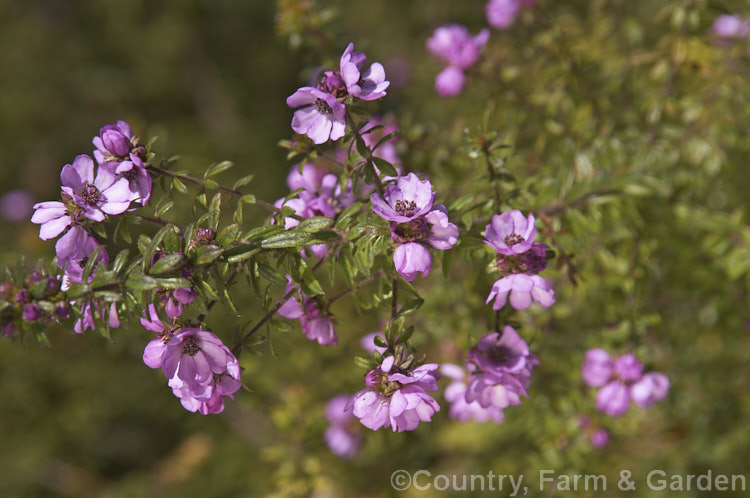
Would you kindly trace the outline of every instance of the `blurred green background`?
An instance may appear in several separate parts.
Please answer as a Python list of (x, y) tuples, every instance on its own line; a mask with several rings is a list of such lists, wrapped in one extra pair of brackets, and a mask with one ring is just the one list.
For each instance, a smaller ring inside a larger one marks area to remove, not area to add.
[[(243, 381), (253, 392), (240, 392), (222, 415), (205, 417), (184, 411), (159, 372), (146, 368), (140, 357), (150, 335), (137, 324), (114, 331), (112, 344), (94, 333), (78, 336), (60, 328), (49, 331), (52, 349), (0, 340), (0, 497), (91, 496), (393, 496), (389, 475), (396, 469), (428, 469), (434, 474), (524, 474), (535, 483), (538, 469), (606, 474), (614, 497), (620, 469), (632, 469), (639, 484), (638, 496), (664, 496), (644, 488), (646, 472), (655, 468), (676, 473), (750, 474), (747, 311), (750, 234), (747, 227), (750, 100), (747, 42), (720, 45), (709, 31), (719, 13), (750, 13), (749, 1), (678, 0), (659, 2), (604, 0), (539, 1), (506, 31), (495, 31), (462, 96), (440, 100), (431, 86), (442, 65), (426, 53), (424, 41), (438, 25), (464, 22), (474, 34), (486, 26), (483, 1), (233, 0), (0, 1), (0, 192), (26, 188), (38, 202), (58, 198), (60, 168), (78, 154), (92, 152), (91, 139), (103, 125), (124, 118), (141, 137), (159, 136), (155, 149), (164, 156), (181, 154), (180, 166), (199, 175), (208, 164), (225, 159), (236, 163), (235, 177), (256, 174), (250, 190), (268, 202), (285, 195), (289, 164), (276, 142), (290, 137), (291, 112), (283, 101), (322, 65), (334, 65), (349, 40), (385, 67), (393, 86), (378, 109), (401, 123), (400, 153), (408, 170), (429, 173), (444, 203), (472, 191), (485, 168), (470, 150), (483, 111), (492, 109), (488, 125), (513, 147), (505, 159), (518, 182), (507, 186), (508, 205), (527, 211), (613, 188), (622, 194), (559, 213), (550, 222), (555, 249), (572, 257), (581, 282), (575, 287), (566, 278), (566, 265), (551, 270), (559, 301), (548, 313), (537, 310), (523, 316), (524, 334), (543, 363), (533, 377), (529, 400), (507, 411), (504, 425), (454, 424), (443, 412), (413, 433), (367, 432), (360, 455), (349, 463), (334, 457), (323, 443), (325, 401), (334, 395), (361, 389), (361, 372), (351, 361), (360, 337), (381, 327), (377, 312), (358, 313), (351, 299), (337, 304), (340, 347), (323, 349), (294, 331), (273, 337), (277, 359), (265, 345), (242, 357)], [(467, 348), (486, 331), (482, 301), (489, 287), (474, 277), (450, 283), (437, 272), (417, 285), (428, 303), (411, 319), (421, 333), (416, 340), (432, 361), (460, 361)], [(619, 420), (594, 415), (594, 393), (581, 385), (579, 369), (584, 349), (599, 346), (615, 351), (634, 350), (650, 369), (666, 372), (672, 381), (670, 397), (650, 410), (635, 409)], [(0, 264), (14, 265), (20, 252), (32, 260), (53, 255), (53, 245), (37, 239), (38, 226), (0, 219)], [(601, 450), (592, 449), (577, 417), (587, 414), (613, 433), (611, 443)], [(233, 325), (219, 310), (208, 317), (218, 335), (230, 338)], [(264, 223), (265, 212), (247, 212), (246, 225)], [(259, 308), (249, 295), (239, 300), (251, 316)], [(464, 305), (465, 296), (477, 296), (475, 305)], [(413, 489), (404, 496), (433, 496)], [(706, 496), (694, 491), (674, 495)]]

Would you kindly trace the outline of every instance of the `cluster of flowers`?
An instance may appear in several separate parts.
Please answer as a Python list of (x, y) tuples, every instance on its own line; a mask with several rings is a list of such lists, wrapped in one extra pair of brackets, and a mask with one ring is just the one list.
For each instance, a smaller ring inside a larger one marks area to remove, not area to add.
[[(66, 289), (73, 283), (81, 283), (83, 270), (92, 254), (97, 251), (97, 262), (107, 264), (109, 259), (105, 249), (90, 233), (90, 224), (104, 221), (107, 215), (117, 215), (131, 209), (132, 202), (145, 205), (150, 198), (152, 184), (146, 162), (146, 151), (125, 121), (119, 121), (115, 124), (102, 127), (99, 135), (93, 139), (95, 163), (89, 155), (78, 155), (72, 163), (64, 166), (61, 173), (62, 192), (60, 201), (51, 201), (35, 204), (31, 221), (40, 225), (40, 239), (47, 240), (63, 235), (57, 240), (55, 248), (59, 267), (65, 270), (62, 288)], [(98, 302), (88, 300), (80, 303), (81, 317), (76, 324), (75, 330), (79, 333), (94, 326), (94, 313), (102, 311)], [(111, 304), (108, 321), (111, 327), (119, 326), (115, 303)]]
[(556, 302), (554, 292), (545, 279), (537, 275), (547, 267), (547, 245), (539, 242), (533, 242), (536, 235), (535, 219), (533, 215), (525, 217), (518, 209), (494, 216), (485, 229), (485, 242), (497, 252), (497, 270), (504, 276), (495, 282), (486, 301), (488, 303), (494, 299), (493, 309), (498, 310), (504, 307), (509, 300), (512, 307), (518, 310), (526, 310), (533, 301), (547, 308)]
[[(465, 72), (477, 62), (482, 51), (489, 38), (489, 30), (483, 29), (477, 35), (471, 36), (467, 27), (459, 24), (447, 24), (436, 29), (433, 34), (426, 42), (427, 50), (448, 65), (438, 74), (435, 80), (435, 89), (440, 96), (447, 97), (454, 96), (461, 93), (465, 84), (466, 78)], [(522, 9), (534, 6), (534, 0), (490, 0), (486, 6), (486, 14), (488, 23), (493, 27), (499, 29), (505, 29), (512, 24)]]
[(670, 386), (669, 379), (665, 374), (658, 372), (643, 373), (643, 366), (632, 353), (619, 356), (615, 361), (604, 349), (597, 348), (586, 351), (582, 369), (583, 382), (592, 387), (601, 387), (597, 394), (597, 409), (613, 417), (623, 416), (630, 408), (631, 400), (639, 406), (647, 408), (666, 397)]
[(159, 317), (155, 307), (152, 303), (149, 307), (149, 319), (141, 317), (141, 324), (147, 329), (156, 333), (159, 336), (148, 343), (143, 354), (143, 362), (151, 368), (161, 368), (175, 396), (179, 397), (183, 407), (192, 412), (198, 411), (204, 415), (218, 413), (224, 410), (224, 399), (228, 396), (234, 400), (233, 394), (241, 387), (239, 362), (218, 337), (211, 332), (194, 327), (166, 326)]
[(370, 197), (374, 212), (390, 223), (391, 236), (397, 246), (394, 252), (393, 261), (397, 271), (406, 281), (413, 281), (418, 274), (425, 278), (432, 269), (432, 256), (427, 247), (439, 250), (447, 250), (454, 246), (458, 239), (458, 228), (448, 220), (447, 208), (440, 204), (434, 204), (435, 193), (429, 180), (420, 180), (413, 172), (407, 175), (398, 177), (395, 182), (386, 186), (383, 195), (374, 192)]
[(321, 144), (330, 140), (334, 141), (344, 136), (346, 127), (346, 103), (356, 98), (367, 101), (379, 99), (386, 95), (385, 91), (391, 83), (385, 79), (385, 72), (381, 63), (373, 63), (369, 68), (365, 69), (367, 58), (362, 52), (354, 52), (354, 46), (350, 42), (341, 57), (338, 71), (325, 71), (317, 87), (302, 87), (287, 99), (287, 105), (292, 108), (298, 108), (294, 114), (291, 127), (295, 132), (306, 135), (316, 144)]
[(0, 329), (5, 336), (14, 337), (19, 335), (18, 325), (15, 321), (19, 318), (26, 323), (48, 323), (68, 318), (70, 314), (70, 304), (64, 301), (59, 301), (52, 308), (46, 309), (37, 304), (37, 299), (44, 299), (54, 295), (60, 290), (61, 282), (56, 276), (45, 276), (44, 272), (37, 269), (32, 272), (30, 276), (25, 278), (22, 287), (15, 286), (9, 281), (0, 282), (0, 299), (13, 304), (0, 311)]
[(503, 410), (509, 406), (520, 405), (522, 396), (528, 396), (526, 390), (530, 384), (530, 379), (533, 369), (540, 363), (535, 355), (530, 352), (527, 344), (511, 326), (505, 326), (503, 332), (486, 334), (468, 354), (465, 369), (453, 364), (443, 364), (441, 372), (452, 379), (452, 383), (446, 388), (445, 397), (451, 404), (449, 416), (461, 422), (473, 421), (483, 423), (489, 421), (499, 424), (504, 420)]
[(491, 222), (485, 229), (485, 243), (494, 249), (497, 254), (497, 269), (504, 276), (493, 284), (492, 290), (487, 298), (487, 303), (493, 300), (492, 309), (499, 310), (509, 301), (511, 306), (518, 310), (525, 310), (534, 301), (547, 308), (555, 303), (555, 292), (544, 279), (536, 274), (547, 268), (547, 251), (550, 247), (540, 242), (534, 242), (536, 231), (534, 216), (530, 214), (527, 219), (518, 209), (493, 216)]

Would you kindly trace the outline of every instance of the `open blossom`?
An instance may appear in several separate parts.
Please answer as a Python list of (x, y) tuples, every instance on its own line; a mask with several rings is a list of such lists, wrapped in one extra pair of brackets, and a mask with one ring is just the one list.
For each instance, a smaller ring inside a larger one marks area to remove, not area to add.
[(440, 410), (439, 403), (426, 391), (437, 391), (438, 387), (436, 383), (439, 378), (438, 364), (425, 364), (405, 373), (394, 366), (394, 356), (386, 357), (379, 367), (369, 372), (366, 377), (367, 388), (358, 392), (352, 397), (347, 406), (365, 427), (375, 430), (390, 425), (394, 432), (414, 430), (420, 422), (429, 422), (435, 412)]
[(353, 458), (358, 452), (362, 437), (359, 426), (353, 423), (357, 420), (350, 411), (345, 410), (351, 396), (345, 395), (340, 395), (331, 399), (326, 406), (326, 415), (329, 425), (325, 432), (325, 442), (333, 453), (342, 458), (347, 459)]
[(485, 243), (492, 247), (498, 253), (504, 255), (518, 255), (530, 250), (532, 246), (533, 240), (536, 235), (535, 219), (533, 215), (526, 217), (518, 210), (513, 210), (492, 217), (491, 223), (486, 226), (485, 233)]
[[(291, 297), (276, 311), (279, 315), (289, 319), (297, 319), (300, 321), (302, 332), (308, 339), (317, 341), (319, 344), (329, 346), (338, 344), (338, 339), (332, 318), (326, 311), (322, 309), (317, 301), (313, 298), (306, 296), (299, 290), (296, 297)], [(287, 275), (288, 283), (285, 291), (285, 295), (289, 293), (294, 287), (290, 276)]]
[(344, 136), (346, 127), (345, 118), (346, 107), (332, 95), (311, 87), (301, 87), (285, 101), (290, 108), (297, 108), (294, 114), (292, 122), (292, 129), (297, 133), (306, 135), (316, 144), (321, 144), (330, 140), (334, 141)]
[(148, 329), (157, 333), (158, 337), (149, 342), (144, 350), (143, 359), (144, 363), (151, 368), (161, 368), (169, 380), (168, 384), (187, 410), (204, 414), (223, 412), (225, 397), (231, 396), (241, 387), (239, 363), (230, 350), (213, 333), (196, 328), (169, 329), (161, 322), (154, 306), (149, 305), (149, 319), (142, 318), (141, 323)]
[(103, 221), (106, 214), (114, 215), (122, 213), (127, 210), (130, 204), (131, 193), (128, 181), (123, 178), (118, 179), (113, 173), (103, 168), (99, 168), (95, 176), (93, 159), (86, 155), (80, 155), (75, 158), (74, 163), (64, 166), (61, 175), (63, 193), (70, 197), (73, 203), (82, 209), (85, 217), (94, 221)]
[(354, 52), (354, 47), (353, 43), (349, 43), (340, 59), (340, 73), (348, 93), (353, 96), (367, 101), (379, 99), (386, 95), (385, 91), (390, 84), (385, 78), (385, 72), (381, 63), (373, 63), (370, 67), (363, 71), (366, 64), (366, 57), (364, 53), (360, 52)]
[(483, 407), (478, 401), (466, 402), (466, 396), (467, 386), (466, 377), (467, 375), (464, 369), (456, 365), (450, 364), (444, 364), (439, 368), (442, 374), (452, 379), (452, 381), (446, 388), (444, 394), (445, 399), (451, 404), (449, 411), (449, 416), (454, 419), (462, 423), (473, 421), (480, 423), (491, 421), (497, 424), (503, 423), (504, 417), (503, 410), (493, 406)]
[(613, 417), (618, 417), (625, 414), (629, 410), (631, 401), (643, 407), (648, 407), (665, 398), (670, 386), (667, 376), (659, 372), (651, 372), (643, 374), (643, 366), (633, 354), (622, 355), (613, 361), (609, 353), (599, 348), (586, 351), (582, 371), (583, 380), (587, 385), (600, 388), (597, 394), (597, 409)]
[(413, 172), (404, 177), (399, 177), (395, 183), (386, 186), (384, 196), (374, 193), (370, 196), (374, 212), (391, 223), (391, 236), (399, 244), (394, 253), (393, 260), (396, 269), (406, 281), (415, 280), (417, 273), (426, 278), (432, 267), (432, 257), (426, 246), (439, 250), (449, 250), (458, 240), (458, 228), (449, 222), (447, 211), (442, 205), (433, 205), (435, 194), (432, 190), (431, 183), (427, 180), (420, 181)]
[(530, 378), (534, 367), (539, 364), (535, 355), (529, 353), (527, 344), (511, 326), (505, 326), (502, 336), (498, 333), (486, 334), (470, 352), (467, 359), (467, 368), (471, 374), (466, 393), (466, 401), (470, 403), (476, 401), (484, 408), (494, 407), (501, 410), (512, 405), (520, 405), (522, 396), (527, 396), (526, 388), (530, 385)]

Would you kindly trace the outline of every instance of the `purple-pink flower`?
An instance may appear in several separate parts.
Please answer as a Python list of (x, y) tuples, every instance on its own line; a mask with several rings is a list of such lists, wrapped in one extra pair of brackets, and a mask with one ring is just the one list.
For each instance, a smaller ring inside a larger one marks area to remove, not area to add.
[(533, 6), (535, 0), (490, 0), (487, 4), (485, 10), (488, 23), (493, 27), (497, 29), (503, 29), (509, 27), (515, 20), (522, 8)]
[(118, 121), (114, 124), (102, 127), (99, 135), (93, 139), (93, 143), (96, 148), (94, 156), (101, 168), (105, 169), (119, 178), (124, 178), (128, 180), (131, 196), (130, 200), (145, 206), (150, 198), (152, 187), (152, 181), (143, 161), (146, 157), (146, 149), (140, 145), (138, 137), (133, 135), (130, 125), (124, 121)]
[(494, 298), (493, 309), (498, 310), (505, 306), (509, 299), (512, 307), (518, 310), (525, 310), (531, 305), (532, 301), (536, 302), (544, 307), (550, 307), (555, 301), (554, 291), (549, 285), (545, 279), (537, 275), (531, 275), (518, 273), (507, 276), (500, 279), (495, 282), (490, 293), (485, 303), (491, 302)]
[(326, 415), (329, 425), (325, 432), (325, 442), (333, 453), (342, 458), (347, 460), (353, 458), (358, 452), (362, 437), (360, 427), (355, 424), (356, 419), (350, 410), (345, 410), (351, 396), (345, 395), (340, 395), (330, 399), (326, 406)]
[(466, 77), (463, 70), (455, 66), (448, 66), (436, 76), (434, 87), (436, 91), (440, 96), (449, 97), (457, 95), (461, 93), (465, 83)]
[[(308, 339), (317, 341), (319, 344), (329, 346), (338, 344), (338, 339), (332, 317), (326, 311), (321, 308), (319, 304), (315, 299), (304, 295), (300, 289), (295, 297), (294, 295), (287, 300), (277, 311), (279, 315), (289, 319), (297, 319), (300, 321), (302, 332)], [(285, 291), (285, 295), (289, 293), (294, 287), (290, 276), (287, 275), (288, 283)]]
[(750, 19), (743, 18), (736, 14), (732, 15), (721, 15), (717, 16), (712, 26), (714, 33), (721, 38), (741, 38), (750, 34)]
[(28, 216), (32, 211), (34, 203), (33, 196), (29, 191), (22, 189), (16, 189), (5, 193), (0, 196), (0, 218), (14, 222), (28, 219)]
[(297, 108), (294, 114), (291, 127), (295, 132), (306, 135), (316, 144), (321, 144), (330, 140), (335, 141), (344, 136), (346, 126), (345, 119), (346, 107), (332, 95), (311, 87), (301, 87), (285, 101), (290, 108)]
[(211, 332), (196, 328), (169, 329), (161, 322), (154, 306), (149, 305), (149, 319), (142, 318), (141, 323), (148, 329), (157, 333), (158, 337), (149, 342), (144, 350), (143, 359), (144, 363), (151, 368), (161, 368), (169, 381), (169, 385), (186, 409), (193, 412), (197, 411), (203, 414), (223, 412), (225, 396), (232, 396), (241, 386), (239, 363), (230, 350)]
[(452, 381), (446, 388), (444, 392), (445, 399), (450, 403), (449, 414), (450, 417), (462, 423), (473, 421), (479, 423), (483, 423), (491, 421), (498, 425), (504, 421), (504, 411), (494, 406), (483, 407), (478, 401), (467, 402), (466, 398), (467, 384), (466, 378), (467, 374), (465, 370), (458, 365), (448, 364), (444, 364), (439, 368), (442, 374), (452, 379)]
[(486, 243), (494, 249), (499, 254), (509, 256), (521, 254), (529, 251), (532, 247), (533, 240), (536, 235), (535, 219), (532, 214), (525, 218), (519, 210), (513, 210), (492, 217), (491, 223), (486, 226), (485, 233)]
[(292, 129), (297, 133), (306, 135), (316, 144), (321, 144), (330, 140), (335, 141), (344, 136), (346, 125), (346, 106), (341, 102), (349, 96), (365, 100), (374, 100), (385, 96), (389, 82), (385, 80), (385, 72), (381, 63), (375, 63), (365, 70), (366, 56), (360, 52), (354, 52), (351, 42), (342, 54), (338, 71), (325, 71), (317, 88), (308, 86), (300, 88), (286, 100), (288, 106), (296, 109), (292, 122)]
[(534, 301), (546, 308), (555, 303), (554, 291), (546, 280), (536, 274), (546, 268), (547, 245), (533, 241), (536, 234), (535, 220), (533, 214), (526, 217), (518, 210), (513, 210), (494, 216), (485, 229), (485, 243), (496, 251), (497, 269), (504, 276), (494, 283), (485, 303), (489, 303), (494, 300), (493, 309), (500, 310), (509, 300), (512, 307), (518, 310), (526, 310)]
[(414, 280), (418, 274), (426, 278), (432, 267), (432, 257), (426, 246), (439, 250), (449, 250), (458, 240), (458, 228), (449, 222), (447, 211), (443, 205), (433, 205), (435, 195), (429, 180), (421, 180), (413, 173), (397, 178), (396, 183), (387, 185), (383, 196), (373, 192), (370, 197), (374, 212), (391, 223), (391, 236), (398, 244), (393, 257), (395, 268), (407, 282)]
[(347, 406), (365, 427), (376, 430), (390, 425), (394, 432), (414, 430), (420, 422), (429, 422), (435, 412), (440, 411), (440, 406), (427, 391), (438, 391), (437, 381), (440, 375), (436, 372), (438, 364), (426, 364), (405, 372), (395, 364), (394, 356), (389, 356), (383, 360), (381, 365), (367, 374), (366, 383), (367, 388), (358, 392), (352, 397)]
[(469, 353), (467, 360), (467, 368), (470, 374), (465, 398), (468, 403), (477, 402), (484, 408), (493, 407), (500, 410), (512, 405), (520, 405), (522, 396), (527, 396), (526, 388), (530, 385), (530, 378), (534, 368), (539, 362), (535, 355), (531, 354), (526, 343), (511, 326), (505, 326), (502, 335), (495, 333), (485, 335)]
[(62, 189), (64, 194), (71, 198), (73, 203), (82, 209), (85, 217), (93, 221), (103, 221), (106, 214), (114, 215), (125, 212), (130, 204), (131, 193), (128, 181), (123, 178), (118, 179), (113, 173), (103, 168), (99, 168), (95, 176), (93, 159), (86, 155), (78, 155), (72, 164), (65, 165), (61, 173)]
[[(71, 282), (78, 283), (82, 282), (83, 271), (90, 257), (96, 249), (101, 248), (97, 255), (97, 259), (96, 264), (102, 263), (106, 266), (109, 262), (109, 258), (105, 249), (81, 226), (73, 226), (58, 240), (55, 246), (58, 263), (59, 268), (65, 268), (63, 287), (69, 287)], [(92, 273), (90, 280), (95, 276)]]
[(385, 72), (382, 64), (376, 62), (364, 71), (366, 60), (365, 54), (361, 52), (354, 52), (354, 47), (353, 43), (349, 43), (340, 59), (340, 73), (348, 94), (366, 101), (375, 100), (384, 97), (387, 89), (390, 83), (385, 80)]
[(470, 35), (469, 31), (465, 26), (457, 24), (450, 24), (439, 27), (435, 30), (432, 36), (427, 40), (426, 45), (428, 49), (432, 54), (446, 62), (449, 66), (454, 66), (462, 70), (470, 67), (476, 63), (483, 48), (489, 37), (489, 30), (484, 29), (475, 36)]
[(431, 37), (427, 40), (426, 45), (429, 51), (434, 55), (447, 63), (447, 67), (436, 77), (435, 88), (439, 95), (446, 97), (457, 95), (462, 91), (465, 81), (465, 70), (475, 64), (479, 58), (481, 52), (489, 37), (489, 30), (485, 29), (475, 36), (471, 36), (467, 28), (457, 24), (450, 24), (437, 28)]
[(596, 448), (601, 448), (607, 445), (610, 439), (609, 432), (602, 428), (599, 428), (593, 432), (590, 436), (590, 441), (592, 446)]

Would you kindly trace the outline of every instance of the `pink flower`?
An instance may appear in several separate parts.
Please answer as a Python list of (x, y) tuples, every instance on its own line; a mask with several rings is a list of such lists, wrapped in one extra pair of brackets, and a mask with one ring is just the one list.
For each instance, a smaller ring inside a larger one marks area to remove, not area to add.
[(532, 301), (536, 302), (544, 307), (549, 307), (555, 303), (555, 298), (554, 291), (549, 285), (544, 278), (537, 275), (531, 275), (519, 273), (507, 276), (500, 279), (495, 282), (490, 293), (487, 298), (486, 303), (490, 302), (494, 299), (493, 309), (498, 310), (504, 307), (509, 298), (512, 307), (518, 310), (525, 310), (531, 305)]
[(435, 412), (440, 410), (439, 405), (427, 391), (434, 391), (438, 389), (436, 382), (440, 376), (437, 372), (438, 364), (425, 364), (406, 373), (395, 372), (391, 373), (394, 366), (394, 356), (389, 356), (383, 360), (381, 366), (368, 373), (366, 383), (368, 387), (354, 395), (347, 406), (365, 427), (375, 430), (390, 425), (393, 431), (398, 432), (414, 430), (420, 422), (429, 422)]
[(340, 62), (340, 74), (346, 86), (347, 92), (353, 96), (367, 101), (379, 99), (386, 95), (385, 91), (390, 84), (385, 78), (385, 72), (383, 66), (379, 63), (374, 63), (367, 69), (363, 71), (366, 61), (366, 56), (361, 52), (354, 52), (354, 47), (353, 43), (349, 43), (341, 57)]
[(344, 136), (346, 127), (345, 118), (346, 107), (332, 95), (311, 87), (301, 87), (285, 101), (290, 108), (296, 108), (292, 122), (292, 129), (297, 133), (306, 135), (316, 144), (321, 144), (330, 140), (335, 141)]

